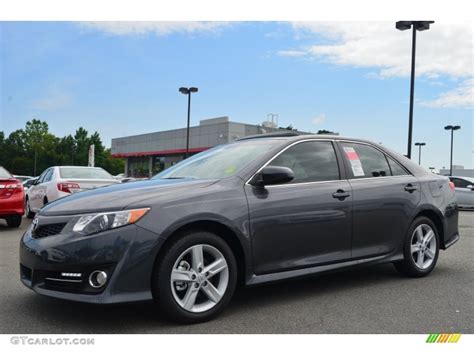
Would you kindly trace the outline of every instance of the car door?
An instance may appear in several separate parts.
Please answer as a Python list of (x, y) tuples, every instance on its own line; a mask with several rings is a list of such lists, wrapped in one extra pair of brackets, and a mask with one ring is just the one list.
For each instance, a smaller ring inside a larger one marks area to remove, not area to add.
[(400, 245), (413, 218), (415, 209), (420, 200), (421, 195), (419, 181), (412, 175), (396, 160), (374, 146), (360, 142), (340, 141), (339, 145), (344, 159), (353, 195), (353, 221), (352, 244), (352, 257), (355, 259), (387, 254), (393, 251)]
[(50, 188), (51, 182), (53, 178), (54, 170), (54, 168), (49, 168), (43, 179), (43, 181), (38, 186), (38, 202), (40, 207), (38, 208), (42, 208), (44, 205), (46, 200), (50, 201), (47, 196), (48, 192), (48, 188)]
[(30, 207), (36, 212), (43, 207), (44, 203), (44, 197), (46, 188), (45, 184), (48, 180), (46, 179), (51, 176), (52, 168), (48, 168), (42, 173), (38, 179), (36, 185), (32, 186), (30, 194), (31, 198), (30, 203)]
[(456, 198), (459, 205), (463, 207), (474, 207), (474, 192), (472, 188), (474, 183), (469, 181), (465, 179), (453, 177), (449, 179), (454, 183), (455, 187)]
[(255, 274), (262, 274), (311, 266), (350, 259), (351, 223), (351, 212), (352, 198), (349, 184), (344, 177), (344, 171), (339, 169), (338, 154), (332, 141), (310, 140), (296, 143), (286, 148), (264, 166), (284, 166), (292, 169), (295, 177), (290, 183), (260, 187), (256, 187), (246, 184), (245, 189), (248, 201), (253, 254), (254, 270)]
[(43, 181), (45, 176), (48, 172), (49, 169), (46, 169), (37, 179), (34, 185), (29, 188), (28, 193), (28, 197), (31, 209), (36, 212), (43, 206), (39, 204), (39, 200), (40, 186)]

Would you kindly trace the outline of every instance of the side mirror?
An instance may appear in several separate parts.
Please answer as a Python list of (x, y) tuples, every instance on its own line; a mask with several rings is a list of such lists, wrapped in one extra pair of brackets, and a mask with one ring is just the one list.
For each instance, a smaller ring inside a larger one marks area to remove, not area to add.
[(259, 172), (254, 176), (250, 182), (251, 185), (261, 187), (268, 185), (272, 185), (285, 183), (290, 181), (294, 179), (294, 173), (291, 169), (286, 167), (272, 166), (266, 166)]
[(38, 180), (40, 179), (35, 179), (31, 184), (30, 186), (37, 185), (38, 184)]
[(466, 187), (472, 191), (474, 191), (474, 185), (469, 185)]

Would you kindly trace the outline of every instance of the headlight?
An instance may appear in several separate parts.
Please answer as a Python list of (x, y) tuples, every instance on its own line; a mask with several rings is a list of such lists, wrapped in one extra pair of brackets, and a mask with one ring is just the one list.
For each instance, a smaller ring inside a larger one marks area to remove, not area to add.
[(73, 227), (73, 231), (85, 235), (89, 235), (101, 232), (134, 223), (141, 219), (151, 208), (142, 208), (138, 209), (121, 211), (113, 212), (95, 213), (81, 216), (75, 223)]

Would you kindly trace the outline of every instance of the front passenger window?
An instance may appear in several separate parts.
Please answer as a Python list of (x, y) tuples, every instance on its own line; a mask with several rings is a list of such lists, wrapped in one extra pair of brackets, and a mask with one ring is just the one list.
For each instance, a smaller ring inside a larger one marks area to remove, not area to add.
[(298, 183), (324, 181), (339, 180), (339, 170), (336, 155), (332, 143), (325, 141), (319, 142), (313, 141), (309, 141), (296, 144), (289, 148), (279, 155), (267, 165), (287, 167), (293, 170), (294, 174), (294, 179), (288, 183)]

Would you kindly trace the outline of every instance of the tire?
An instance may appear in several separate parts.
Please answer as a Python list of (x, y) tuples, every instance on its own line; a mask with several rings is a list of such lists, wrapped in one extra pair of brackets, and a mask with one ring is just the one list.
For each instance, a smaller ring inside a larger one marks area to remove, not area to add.
[(21, 224), (22, 220), (22, 216), (20, 215), (14, 215), (6, 218), (6, 220), (8, 227), (14, 228), (18, 228)]
[(35, 213), (31, 211), (29, 200), (27, 197), (26, 202), (26, 208), (25, 206), (26, 213), (26, 217), (29, 219), (33, 219), (35, 217)]
[[(180, 235), (159, 257), (154, 268), (152, 283), (152, 291), (154, 300), (162, 311), (170, 320), (181, 323), (195, 323), (207, 321), (217, 316), (225, 307), (231, 299), (235, 290), (237, 281), (237, 266), (234, 254), (226, 242), (215, 234), (204, 231), (193, 231)], [(174, 278), (184, 272), (185, 281), (172, 281), (172, 272)], [(203, 255), (203, 264), (194, 261), (201, 259), (193, 255)], [(216, 265), (214, 269), (207, 269), (211, 264)], [(199, 273), (200, 267), (198, 265), (205, 266)], [(205, 270), (209, 271), (207, 276)]]
[[(412, 223), (404, 240), (403, 251), (404, 259), (394, 263), (395, 268), (401, 273), (410, 277), (424, 277), (431, 273), (435, 267), (439, 253), (439, 235), (436, 227), (432, 221), (426, 217), (419, 217)], [(427, 238), (427, 237), (431, 230), (432, 234), (431, 238)]]

